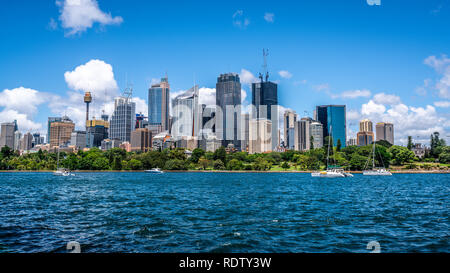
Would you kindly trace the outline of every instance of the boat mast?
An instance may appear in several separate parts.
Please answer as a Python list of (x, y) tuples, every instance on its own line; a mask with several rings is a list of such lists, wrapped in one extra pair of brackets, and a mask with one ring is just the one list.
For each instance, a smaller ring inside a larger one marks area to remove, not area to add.
[(375, 169), (375, 154), (376, 146), (374, 145), (376, 145), (374, 141), (373, 143), (373, 169)]

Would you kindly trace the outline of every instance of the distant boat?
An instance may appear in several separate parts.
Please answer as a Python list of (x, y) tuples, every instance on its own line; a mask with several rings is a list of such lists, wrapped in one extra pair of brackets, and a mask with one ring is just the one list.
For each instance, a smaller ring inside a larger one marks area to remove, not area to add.
[(147, 170), (144, 172), (148, 173), (161, 174), (165, 173), (163, 171), (158, 168), (154, 168), (150, 170)]
[(58, 169), (56, 170), (58, 171), (53, 172), (53, 175), (58, 176), (75, 176), (75, 174), (71, 173), (69, 170), (60, 168)]
[[(376, 148), (376, 144), (377, 143), (373, 142), (373, 148), (372, 155), (373, 156), (369, 157), (365, 168), (366, 169), (369, 164), (370, 158), (372, 157), (372, 168), (371, 170), (367, 169), (368, 170), (363, 171), (363, 175), (368, 176), (392, 176), (392, 173), (385, 168), (383, 162), (383, 167), (381, 168), (376, 168), (375, 165)], [(380, 156), (380, 157), (382, 161), (381, 154)]]
[[(60, 155), (60, 148), (58, 145), (57, 162), (57, 169), (54, 173), (53, 171), (53, 175), (58, 176), (75, 176), (75, 174), (72, 174), (70, 171), (70, 170), (62, 168), (59, 167)], [(58, 143), (59, 141), (59, 135), (58, 137)], [(59, 144), (60, 146), (60, 143)]]
[[(353, 177), (353, 174), (345, 172), (344, 169), (338, 166), (330, 166), (329, 163), (329, 158), (331, 142), (331, 134), (330, 134), (328, 146), (327, 157), (327, 169), (324, 171), (310, 173), (312, 177), (327, 178), (338, 178)], [(330, 127), (330, 132), (332, 128), (333, 127)]]

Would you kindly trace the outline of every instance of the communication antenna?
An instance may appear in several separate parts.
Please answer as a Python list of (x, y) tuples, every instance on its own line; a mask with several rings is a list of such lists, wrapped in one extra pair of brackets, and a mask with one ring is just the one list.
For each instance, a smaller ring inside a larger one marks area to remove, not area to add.
[(265, 79), (267, 83), (269, 77), (269, 73), (267, 67), (267, 57), (269, 54), (269, 50), (267, 49), (263, 49), (263, 57), (264, 61), (263, 66), (263, 75), (265, 75)]

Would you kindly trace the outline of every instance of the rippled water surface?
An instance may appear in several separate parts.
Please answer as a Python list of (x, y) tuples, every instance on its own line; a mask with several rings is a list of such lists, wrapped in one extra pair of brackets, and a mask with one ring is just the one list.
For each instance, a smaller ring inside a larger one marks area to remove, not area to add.
[(446, 174), (397, 174), (392, 177), (366, 177), (356, 174), (354, 178), (329, 180), (313, 178), (308, 174), (230, 174), (204, 173), (169, 173), (161, 175), (140, 173), (77, 173), (75, 177), (56, 177), (47, 173), (1, 173), (0, 178), (0, 252), (66, 252), (66, 243), (74, 240), (80, 243), (83, 252), (367, 252), (367, 243), (374, 240), (380, 243), (382, 252), (450, 252), (449, 208), (450, 198), (450, 176)]

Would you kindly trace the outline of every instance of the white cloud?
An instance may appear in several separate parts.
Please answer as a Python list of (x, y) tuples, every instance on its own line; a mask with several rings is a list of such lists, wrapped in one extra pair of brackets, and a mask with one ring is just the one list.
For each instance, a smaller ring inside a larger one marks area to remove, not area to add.
[(313, 86), (313, 90), (314, 89), (319, 92), (322, 91), (330, 92), (328, 91), (330, 91), (330, 87), (328, 83), (325, 83), (321, 84)]
[(367, 104), (363, 104), (361, 110), (362, 115), (369, 115), (378, 114), (382, 114), (386, 111), (386, 107), (384, 105), (380, 104), (378, 104), (372, 100), (370, 100)]
[(283, 78), (288, 79), (292, 78), (293, 75), (288, 71), (286, 70), (281, 70), (283, 71), (279, 71), (279, 75)]
[(353, 120), (351, 121), (359, 120), (360, 118), (360, 113), (357, 111), (353, 110), (349, 110), (346, 114), (347, 120)]
[(10, 90), (8, 89), (3, 90), (0, 94), (0, 107), (3, 107), (7, 110), (16, 110), (21, 113), (30, 116), (37, 112), (37, 106), (44, 103), (48, 94), (40, 92), (36, 90), (22, 87), (21, 87)]
[(101, 26), (110, 25), (117, 25), (123, 23), (123, 18), (119, 16), (113, 17), (110, 13), (106, 13), (100, 10), (97, 0), (65, 0), (63, 1), (56, 1), (57, 5), (58, 5), (60, 10), (60, 14), (59, 18), (61, 22), (62, 27), (68, 30), (67, 35), (72, 35), (83, 32), (92, 27), (95, 23), (99, 23)]
[(20, 113), (19, 111), (11, 109), (4, 109), (4, 110), (0, 112), (0, 123), (7, 122), (11, 122), (15, 120), (17, 120), (18, 128), (22, 133), (29, 132), (42, 132), (43, 126), (42, 124), (32, 121), (30, 116), (26, 115), (28, 114)]
[(233, 24), (237, 27), (245, 29), (250, 23), (250, 20), (244, 16), (244, 11), (242, 10), (237, 10), (233, 15)]
[(374, 95), (373, 100), (375, 103), (380, 104), (387, 104), (392, 105), (399, 104), (401, 101), (400, 97), (395, 95), (382, 93), (377, 93), (379, 94)]
[(274, 13), (272, 13), (266, 12), (264, 16), (265, 21), (270, 22), (268, 23), (273, 23), (274, 21), (274, 15), (275, 17)]
[(251, 85), (253, 83), (257, 82), (258, 80), (251, 72), (245, 69), (241, 69), (241, 72), (239, 76), (242, 84), (246, 84)]
[(214, 88), (209, 88), (203, 87), (199, 89), (199, 102), (200, 104), (204, 104), (208, 106), (211, 105), (216, 105), (216, 89)]
[(141, 113), (145, 116), (147, 117), (148, 115), (148, 106), (145, 100), (138, 97), (133, 97), (132, 101), (136, 103), (136, 113)]
[(444, 98), (450, 98), (450, 59), (446, 55), (442, 55), (440, 58), (435, 56), (430, 56), (424, 60), (424, 63), (429, 66), (435, 69), (436, 72), (440, 75), (442, 75), (442, 78), (436, 83), (435, 87), (438, 91), (439, 97)]
[(450, 101), (436, 101), (438, 102), (434, 102), (434, 105), (437, 107), (446, 108), (450, 107)]
[(83, 65), (77, 66), (74, 71), (69, 71), (64, 74), (65, 80), (69, 88), (77, 91), (81, 91), (85, 92), (90, 91), (93, 96), (102, 100), (110, 100), (118, 94), (117, 92), (119, 88), (115, 79), (112, 66), (100, 60), (91, 60)]
[(369, 97), (371, 96), (371, 92), (369, 90), (365, 89), (363, 90), (352, 90), (343, 92), (343, 93), (339, 96), (345, 99), (353, 99), (361, 97)]
[(430, 105), (423, 107), (418, 107), (408, 106), (399, 102), (396, 104), (391, 104), (391, 100), (386, 100), (386, 105), (380, 103), (380, 101), (376, 102), (371, 100), (367, 103), (362, 105), (360, 118), (369, 118), (373, 123), (382, 122), (390, 122), (394, 124), (394, 129), (395, 143), (405, 145), (407, 141), (407, 136), (412, 136), (417, 142), (428, 143), (428, 139), (430, 134), (436, 131), (440, 132), (444, 137), (450, 126), (450, 121), (444, 116), (436, 112), (436, 109)]

